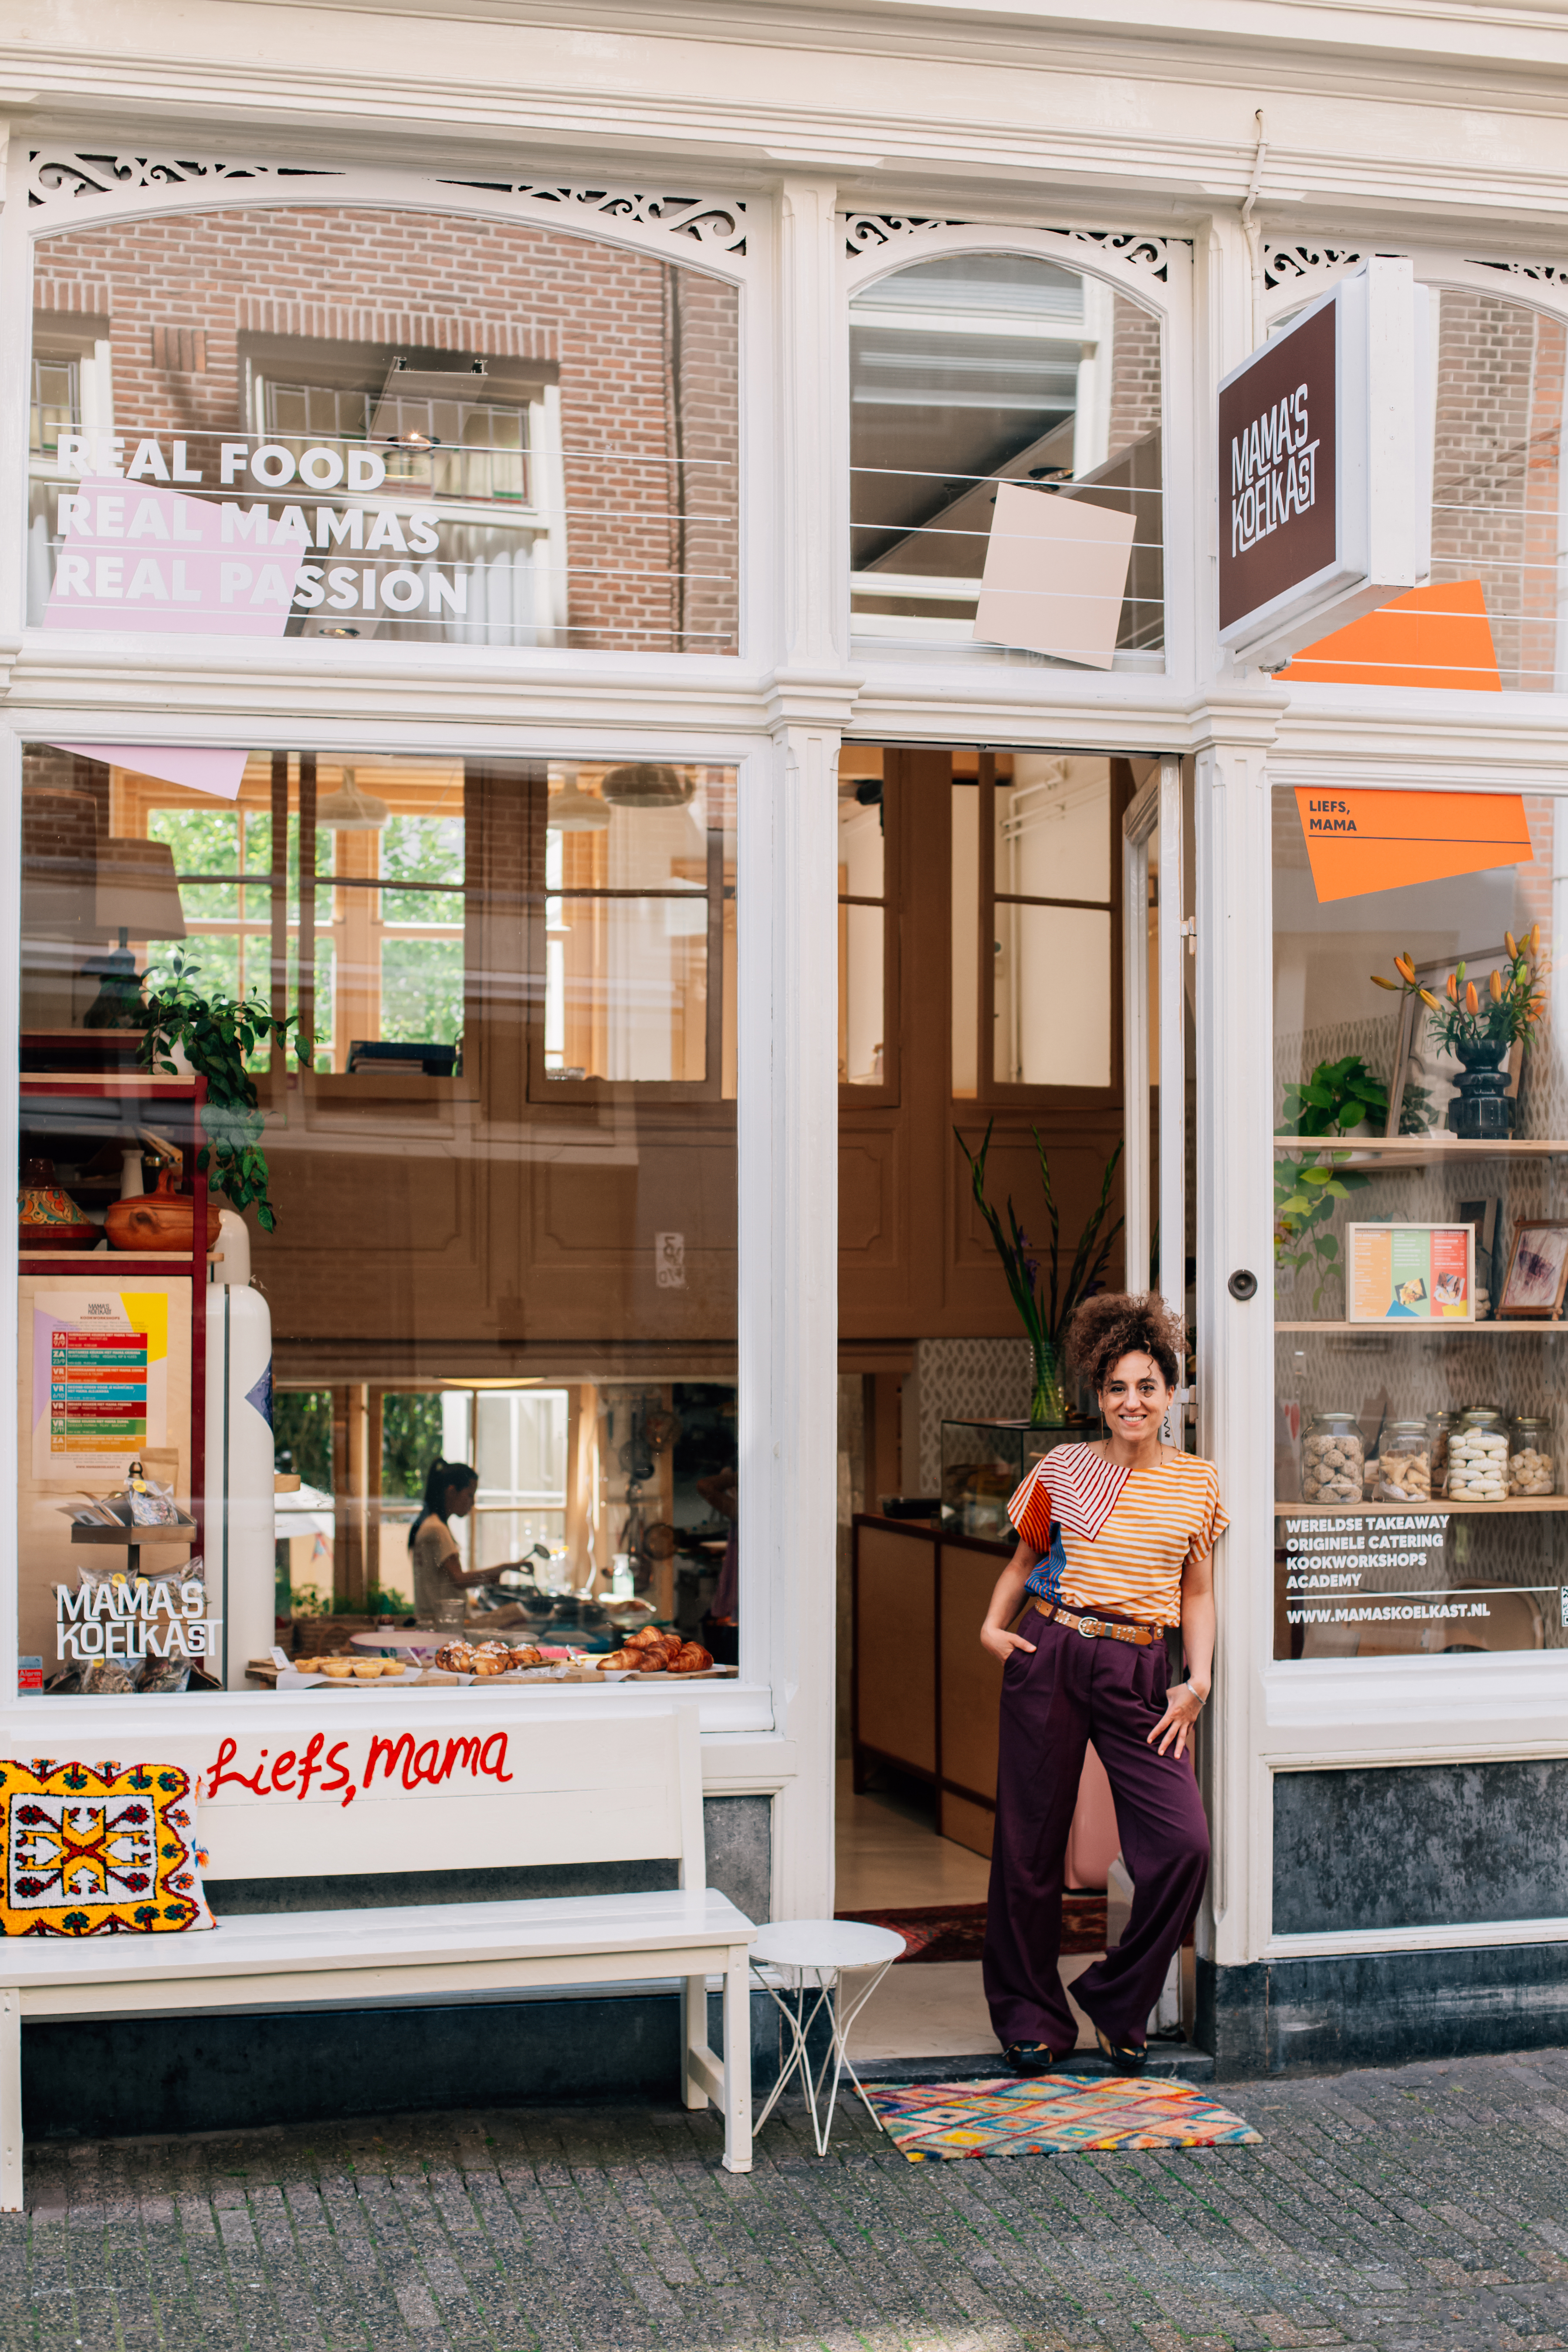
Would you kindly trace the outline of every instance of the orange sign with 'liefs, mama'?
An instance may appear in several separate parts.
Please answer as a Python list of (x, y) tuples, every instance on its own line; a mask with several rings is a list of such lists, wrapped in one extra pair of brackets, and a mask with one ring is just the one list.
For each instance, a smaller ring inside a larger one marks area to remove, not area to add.
[(1428, 793), (1375, 789), (1330, 791), (1298, 786), (1296, 796), (1317, 897), (1321, 903), (1531, 861), (1531, 847), (1522, 796), (1516, 794)]

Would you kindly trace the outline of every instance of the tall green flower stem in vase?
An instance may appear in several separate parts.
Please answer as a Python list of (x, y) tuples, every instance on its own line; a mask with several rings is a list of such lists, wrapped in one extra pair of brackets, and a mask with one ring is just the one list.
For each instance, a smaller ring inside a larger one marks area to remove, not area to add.
[(1105, 1170), (1100, 1198), (1077, 1243), (1064, 1286), (1059, 1272), (1060, 1232), (1047, 1157), (1037, 1129), (1031, 1129), (1050, 1228), (1048, 1291), (1040, 1285), (1041, 1264), (1019, 1223), (1011, 1197), (1006, 1201), (1005, 1222), (986, 1198), (985, 1175), (994, 1127), (992, 1120), (978, 1153), (972, 1153), (957, 1128), (952, 1131), (971, 1167), (973, 1199), (985, 1222), (1031, 1347), (1034, 1361), (1034, 1388), (1029, 1416), (1032, 1426), (1060, 1424), (1073, 1417), (1065, 1392), (1061, 1365), (1066, 1328), (1078, 1306), (1100, 1286), (1113, 1243), (1123, 1225), (1121, 1217), (1105, 1230), (1113, 1179), (1123, 1148), (1118, 1145)]

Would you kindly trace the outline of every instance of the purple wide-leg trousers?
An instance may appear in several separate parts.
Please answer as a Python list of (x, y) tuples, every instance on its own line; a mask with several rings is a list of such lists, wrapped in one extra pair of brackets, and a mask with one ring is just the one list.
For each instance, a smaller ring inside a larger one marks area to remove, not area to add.
[(997, 1810), (989, 1891), (983, 1979), (994, 2027), (1001, 2043), (1042, 2042), (1059, 2057), (1074, 2049), (1078, 2029), (1058, 1975), (1065, 1854), (1087, 1746), (1091, 1740), (1110, 1780), (1125, 1864), (1136, 1891), (1121, 1944), (1074, 1980), (1074, 1998), (1113, 2042), (1141, 2044), (1169, 1968), (1193, 1921), (1206, 1881), (1210, 1849), (1207, 1825), (1191, 1764), (1147, 1746), (1147, 1735), (1164, 1711), (1168, 1661), (1163, 1642), (1140, 1645), (1083, 1635), (1031, 1610), (1016, 1629), (1036, 1649), (1013, 1652), (1005, 1666), (1000, 1717)]

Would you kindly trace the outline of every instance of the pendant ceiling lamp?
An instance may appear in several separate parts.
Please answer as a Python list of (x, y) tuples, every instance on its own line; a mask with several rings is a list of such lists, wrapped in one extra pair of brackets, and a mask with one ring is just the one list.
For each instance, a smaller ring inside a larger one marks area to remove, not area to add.
[(689, 804), (696, 788), (690, 775), (668, 765), (643, 762), (616, 767), (605, 774), (601, 788), (605, 800), (615, 805), (634, 808), (676, 807)]
[(385, 827), (391, 812), (387, 803), (359, 790), (353, 769), (344, 768), (338, 790), (317, 800), (316, 819), (319, 825), (338, 832), (378, 832)]
[(577, 785), (575, 768), (566, 769), (563, 788), (548, 797), (546, 823), (548, 829), (563, 833), (597, 831), (606, 829), (612, 822), (612, 810), (602, 798), (581, 791)]

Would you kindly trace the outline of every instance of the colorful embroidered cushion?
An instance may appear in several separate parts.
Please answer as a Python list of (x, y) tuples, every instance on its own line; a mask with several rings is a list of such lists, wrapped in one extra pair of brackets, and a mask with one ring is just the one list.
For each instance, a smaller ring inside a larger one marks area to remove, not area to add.
[(172, 1765), (0, 1760), (0, 1844), (5, 1872), (0, 1892), (0, 1931), (6, 1935), (80, 1937), (208, 1928), (215, 1925), (201, 1886), (190, 1777)]

